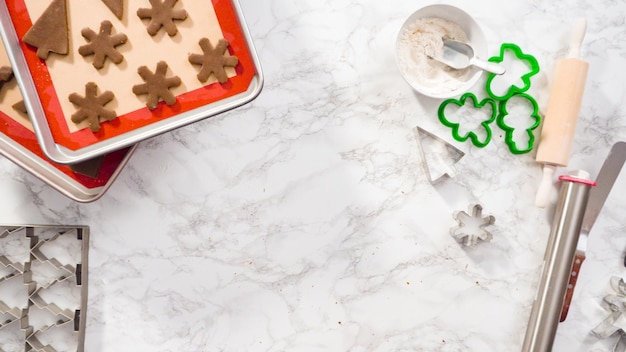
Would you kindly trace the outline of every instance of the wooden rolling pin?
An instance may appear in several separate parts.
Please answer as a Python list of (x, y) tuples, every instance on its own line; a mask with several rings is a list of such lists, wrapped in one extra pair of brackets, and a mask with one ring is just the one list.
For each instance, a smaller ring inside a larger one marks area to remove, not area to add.
[(556, 167), (563, 167), (568, 165), (584, 90), (588, 67), (588, 63), (579, 59), (581, 46), (586, 30), (586, 19), (579, 19), (574, 26), (568, 56), (558, 61), (556, 65), (552, 86), (544, 119), (536, 157), (537, 162), (543, 165), (543, 177), (535, 201), (537, 207), (545, 207), (548, 202), (552, 185), (552, 180)]

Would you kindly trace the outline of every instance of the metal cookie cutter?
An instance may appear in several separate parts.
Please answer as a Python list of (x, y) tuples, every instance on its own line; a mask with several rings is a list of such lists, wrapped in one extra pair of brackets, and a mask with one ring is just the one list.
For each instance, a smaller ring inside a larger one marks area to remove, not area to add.
[(446, 177), (454, 177), (456, 173), (454, 166), (465, 154), (459, 149), (437, 136), (419, 127), (414, 127), (414, 134), (417, 142), (425, 173), (430, 183), (434, 185)]
[[(8, 333), (11, 325), (19, 323), (19, 329), (22, 333), (17, 342), (0, 341), (0, 351), (23, 349), (27, 351), (58, 352), (60, 346), (70, 344), (78, 352), (84, 352), (87, 300), (87, 262), (89, 229), (85, 226), (0, 226), (0, 270), (5, 276), (0, 278), (0, 316), (4, 319), (0, 324), (0, 333)], [(33, 311), (48, 316), (44, 326), (33, 326), (29, 318)], [(67, 326), (73, 332), (71, 341), (66, 341), (65, 334), (54, 334), (59, 329), (66, 330)], [(25, 287), (27, 292), (16, 294), (11, 287)], [(71, 247), (80, 247), (80, 253), (70, 253)], [(47, 344), (42, 343), (39, 336), (45, 334)], [(76, 303), (61, 302), (71, 297)], [(62, 244), (68, 244), (65, 249)]]
[(619, 337), (614, 347), (613, 352), (626, 352), (626, 318), (624, 315), (626, 300), (626, 282), (621, 278), (613, 276), (610, 282), (611, 286), (615, 292), (604, 297), (604, 300), (607, 304), (610, 312), (609, 316), (593, 329), (592, 332), (596, 337), (604, 339), (618, 334)]
[(470, 247), (475, 245), (480, 241), (490, 241), (493, 237), (491, 233), (485, 230), (486, 227), (495, 223), (495, 217), (491, 215), (485, 216), (482, 215), (483, 207), (479, 204), (473, 204), (469, 206), (469, 213), (462, 211), (455, 212), (454, 219), (460, 224), (450, 230), (451, 235), (459, 242), (466, 246)]

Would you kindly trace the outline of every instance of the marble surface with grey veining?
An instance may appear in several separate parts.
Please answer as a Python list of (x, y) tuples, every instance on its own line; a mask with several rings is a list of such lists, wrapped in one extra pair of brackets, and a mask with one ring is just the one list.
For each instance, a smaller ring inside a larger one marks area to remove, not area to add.
[[(87, 205), (74, 202), (3, 158), (0, 162), (0, 222), (7, 224), (82, 224), (90, 226), (89, 299), (85, 347), (88, 352), (131, 351), (443, 351), (500, 352), (520, 350), (540, 274), (542, 259), (551, 225), (557, 185), (555, 181), (550, 205), (543, 209), (533, 206), (542, 171), (531, 154), (511, 155), (500, 132), (485, 149), (454, 141), (435, 116), (440, 101), (416, 94), (401, 77), (395, 59), (395, 41), (401, 25), (408, 16), (427, 2), (356, 0), (310, 1), (240, 0), (264, 72), (265, 84), (259, 97), (245, 106), (143, 142), (115, 183), (101, 199)], [(566, 53), (572, 21), (581, 16), (589, 20), (581, 56), (591, 64), (569, 167), (557, 170), (585, 169), (594, 177), (613, 143), (626, 139), (626, 45), (625, 2), (608, 0), (593, 3), (573, 0), (557, 1), (448, 1), (474, 16), (484, 30), (492, 56), (503, 42), (513, 42), (537, 58), (542, 69), (531, 90), (544, 109), (555, 61)], [(589, 332), (610, 314), (602, 298), (612, 292), (609, 278), (626, 276), (623, 260), (626, 244), (626, 178), (619, 179), (593, 229), (568, 319), (558, 328), (554, 351), (610, 351), (618, 336), (600, 340)], [(458, 146), (466, 154), (456, 165), (458, 175), (434, 185), (427, 180), (413, 130), (417, 125)], [(452, 214), (478, 202), (496, 221), (489, 229), (494, 238), (469, 249), (459, 244), (449, 233), (456, 224)]]

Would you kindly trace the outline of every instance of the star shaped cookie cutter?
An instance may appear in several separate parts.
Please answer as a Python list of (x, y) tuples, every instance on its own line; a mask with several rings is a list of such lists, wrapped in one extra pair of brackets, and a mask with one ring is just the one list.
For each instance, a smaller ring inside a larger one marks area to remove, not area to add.
[(479, 204), (473, 204), (469, 206), (469, 212), (461, 211), (456, 211), (453, 216), (459, 225), (450, 229), (450, 234), (460, 243), (466, 246), (470, 247), (474, 246), (481, 241), (490, 241), (493, 237), (491, 233), (484, 228), (495, 223), (495, 217), (491, 215), (485, 216), (482, 215), (483, 207)]

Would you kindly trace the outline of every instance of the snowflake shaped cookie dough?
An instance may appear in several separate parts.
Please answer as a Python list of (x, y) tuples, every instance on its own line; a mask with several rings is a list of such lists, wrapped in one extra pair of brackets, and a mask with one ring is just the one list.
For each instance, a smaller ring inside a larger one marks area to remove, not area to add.
[(145, 83), (133, 86), (132, 92), (137, 95), (148, 95), (146, 105), (150, 110), (154, 110), (157, 106), (160, 99), (161, 99), (168, 105), (173, 105), (176, 101), (176, 97), (169, 89), (179, 86), (182, 82), (178, 76), (166, 77), (168, 66), (166, 62), (160, 60), (157, 64), (156, 70), (154, 73), (145, 66), (141, 66), (138, 70), (138, 74), (141, 76)]
[(235, 67), (239, 61), (236, 56), (224, 56), (230, 43), (225, 39), (220, 39), (215, 47), (213, 46), (208, 38), (202, 38), (199, 42), (199, 44), (204, 54), (190, 54), (188, 59), (191, 64), (197, 65), (201, 65), (200, 71), (197, 75), (198, 80), (201, 82), (206, 82), (212, 73), (214, 74), (218, 82), (222, 84), (228, 81), (228, 76), (225, 70), (225, 67)]
[(480, 241), (488, 241), (492, 239), (492, 234), (484, 228), (495, 223), (495, 216), (482, 216), (482, 206), (478, 204), (474, 204), (469, 207), (469, 213), (464, 211), (456, 212), (454, 215), (455, 220), (458, 222), (458, 226), (451, 229), (451, 235), (459, 242), (466, 246), (470, 247), (475, 245)]
[(106, 109), (103, 107), (114, 99), (114, 94), (110, 91), (106, 91), (99, 95), (97, 94), (98, 86), (93, 82), (88, 82), (85, 86), (85, 96), (83, 97), (76, 93), (72, 93), (69, 97), (70, 102), (71, 102), (79, 107), (78, 111), (71, 116), (71, 120), (75, 123), (79, 123), (87, 119), (90, 128), (92, 132), (96, 132), (100, 130), (100, 119), (102, 118), (108, 121), (113, 120), (117, 115), (115, 111)]
[(173, 20), (185, 20), (187, 17), (187, 12), (183, 9), (179, 9), (175, 10), (174, 7), (178, 0), (149, 0), (152, 7), (150, 8), (141, 8), (137, 10), (137, 16), (142, 19), (150, 19), (147, 29), (148, 33), (152, 36), (156, 35), (161, 28), (164, 28), (168, 35), (172, 36), (176, 35), (178, 31), (176, 26)]
[(113, 27), (111, 21), (103, 21), (100, 26), (99, 33), (95, 33), (92, 29), (86, 28), (81, 31), (82, 36), (90, 43), (79, 47), (78, 51), (80, 55), (85, 56), (94, 55), (93, 66), (97, 69), (101, 69), (104, 65), (105, 61), (107, 57), (116, 64), (121, 63), (124, 57), (116, 48), (118, 46), (125, 43), (128, 37), (124, 34), (118, 34), (112, 35), (111, 32)]

